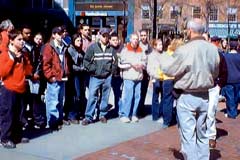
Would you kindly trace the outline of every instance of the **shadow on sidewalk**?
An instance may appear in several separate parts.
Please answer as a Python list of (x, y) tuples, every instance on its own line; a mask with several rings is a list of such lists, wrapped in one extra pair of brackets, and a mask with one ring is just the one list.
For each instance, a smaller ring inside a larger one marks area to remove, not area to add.
[(223, 137), (228, 135), (228, 132), (226, 130), (219, 128), (217, 128), (217, 139), (221, 137)]
[(184, 158), (181, 152), (178, 150), (174, 148), (169, 148), (169, 151), (173, 153), (174, 157), (178, 160), (184, 160)]
[(23, 132), (24, 136), (25, 136), (30, 139), (38, 138), (38, 137), (54, 132), (50, 129), (48, 128), (38, 129), (30, 128), (28, 129)]
[(217, 160), (221, 158), (221, 155), (219, 150), (213, 149), (211, 150), (210, 151), (210, 160)]
[[(184, 160), (184, 158), (181, 152), (178, 150), (174, 148), (169, 148), (169, 151), (173, 153), (173, 157), (174, 156), (176, 160)], [(221, 155), (219, 150), (213, 149), (214, 150), (210, 150), (210, 160), (216, 160), (222, 157), (221, 156)]]

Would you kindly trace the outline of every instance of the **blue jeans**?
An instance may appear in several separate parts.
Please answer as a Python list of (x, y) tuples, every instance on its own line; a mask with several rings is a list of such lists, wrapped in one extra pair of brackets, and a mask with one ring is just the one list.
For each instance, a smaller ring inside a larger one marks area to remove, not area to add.
[(173, 105), (174, 99), (173, 95), (172, 94), (173, 87), (174, 83), (173, 80), (164, 80), (162, 83), (162, 94), (161, 98), (160, 109), (162, 109), (163, 123), (164, 125), (169, 126), (172, 120)]
[(222, 95), (225, 96), (226, 100), (226, 105), (228, 117), (232, 118), (236, 118), (236, 117), (238, 113), (237, 106), (238, 108), (238, 103), (240, 88), (240, 84), (228, 84), (222, 88)]
[(155, 121), (159, 119), (162, 113), (162, 112), (160, 113), (161, 108), (160, 110), (159, 94), (162, 93), (162, 81), (158, 80), (157, 80), (153, 83), (153, 87), (152, 102), (152, 120)]
[(98, 90), (101, 89), (101, 96), (100, 109), (100, 113), (99, 118), (104, 117), (107, 115), (108, 111), (108, 104), (109, 96), (111, 88), (111, 84), (112, 76), (108, 76), (107, 78), (103, 79), (102, 78), (90, 77), (89, 88), (89, 95), (87, 103), (87, 105), (85, 113), (85, 119), (86, 119), (92, 122), (94, 113), (97, 103), (99, 94)]
[[(125, 80), (123, 81), (123, 85), (122, 98), (121, 103), (119, 111), (119, 116), (122, 117), (126, 117), (137, 116), (137, 110), (138, 108), (141, 95), (141, 81)], [(131, 113), (132, 110), (132, 115)]]
[(65, 82), (64, 82), (60, 81), (62, 82), (47, 83), (46, 98), (46, 111), (47, 121), (48, 125), (51, 117), (52, 116), (54, 116), (55, 119), (60, 122), (63, 120), (63, 108), (65, 97)]

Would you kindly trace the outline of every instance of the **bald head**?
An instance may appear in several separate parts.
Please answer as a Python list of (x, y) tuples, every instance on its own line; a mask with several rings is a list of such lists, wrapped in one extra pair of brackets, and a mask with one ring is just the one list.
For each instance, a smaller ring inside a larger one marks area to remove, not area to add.
[(198, 34), (203, 34), (205, 29), (205, 26), (202, 20), (197, 18), (193, 19), (192, 19), (188, 21), (187, 25), (187, 29), (189, 29)]

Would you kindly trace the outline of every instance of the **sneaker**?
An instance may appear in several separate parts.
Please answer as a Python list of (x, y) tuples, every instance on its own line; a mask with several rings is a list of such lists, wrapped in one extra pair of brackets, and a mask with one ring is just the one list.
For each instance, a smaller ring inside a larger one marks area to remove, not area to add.
[(84, 119), (83, 118), (82, 125), (84, 126), (88, 125), (92, 123), (90, 120)]
[(163, 118), (162, 117), (158, 119), (157, 122), (158, 123), (162, 123), (163, 125)]
[(134, 116), (131, 118), (131, 120), (134, 124), (135, 123), (139, 121), (138, 117)]
[(162, 123), (162, 127), (161, 125), (162, 129), (165, 129), (169, 127), (169, 125), (163, 124)]
[(29, 128), (29, 124), (27, 123), (25, 123), (22, 128), (23, 132), (24, 131), (28, 128)]
[(209, 148), (212, 149), (216, 148), (216, 140), (212, 139), (209, 139)]
[(70, 119), (71, 124), (79, 124), (80, 123), (79, 120), (75, 119), (71, 120)]
[(232, 119), (236, 119), (236, 117), (232, 117), (230, 116), (226, 113), (223, 115), (227, 118)]
[(220, 95), (219, 96), (218, 101), (221, 102), (226, 102), (226, 98), (224, 96)]
[(35, 124), (34, 127), (34, 128), (38, 130), (39, 129), (43, 129), (47, 127), (43, 124), (41, 125), (39, 125), (39, 124)]
[(69, 126), (71, 124), (69, 120), (63, 120), (63, 122), (62, 122), (64, 125)]
[(29, 143), (30, 139), (29, 141), (29, 138), (24, 137), (22, 138), (21, 139), (21, 143)]
[(107, 123), (107, 119), (104, 117), (102, 117), (98, 120), (103, 123)]
[(124, 123), (129, 123), (130, 121), (131, 120), (127, 117), (122, 117), (121, 116), (120, 121)]
[(5, 142), (1, 141), (1, 145), (5, 148), (10, 149), (16, 148), (16, 143), (15, 145), (12, 141), (8, 140)]

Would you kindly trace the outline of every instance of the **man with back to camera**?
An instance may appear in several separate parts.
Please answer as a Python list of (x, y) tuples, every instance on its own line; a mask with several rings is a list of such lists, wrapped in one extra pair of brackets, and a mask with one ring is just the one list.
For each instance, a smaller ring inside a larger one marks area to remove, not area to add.
[(207, 127), (206, 122), (208, 107), (208, 91), (214, 84), (214, 79), (218, 76), (219, 62), (219, 57), (217, 47), (208, 42), (201, 36), (204, 31), (204, 25), (201, 19), (191, 19), (187, 24), (187, 35), (190, 40), (184, 45), (178, 48), (172, 56), (162, 56), (162, 61), (160, 62), (160, 66), (165, 74), (175, 77), (174, 89), (178, 91), (177, 93), (181, 93), (177, 99), (177, 113), (179, 126), (179, 130), (181, 139), (181, 152), (183, 153), (184, 159), (189, 160), (209, 160), (210, 155), (209, 148), (209, 138), (207, 134)]

